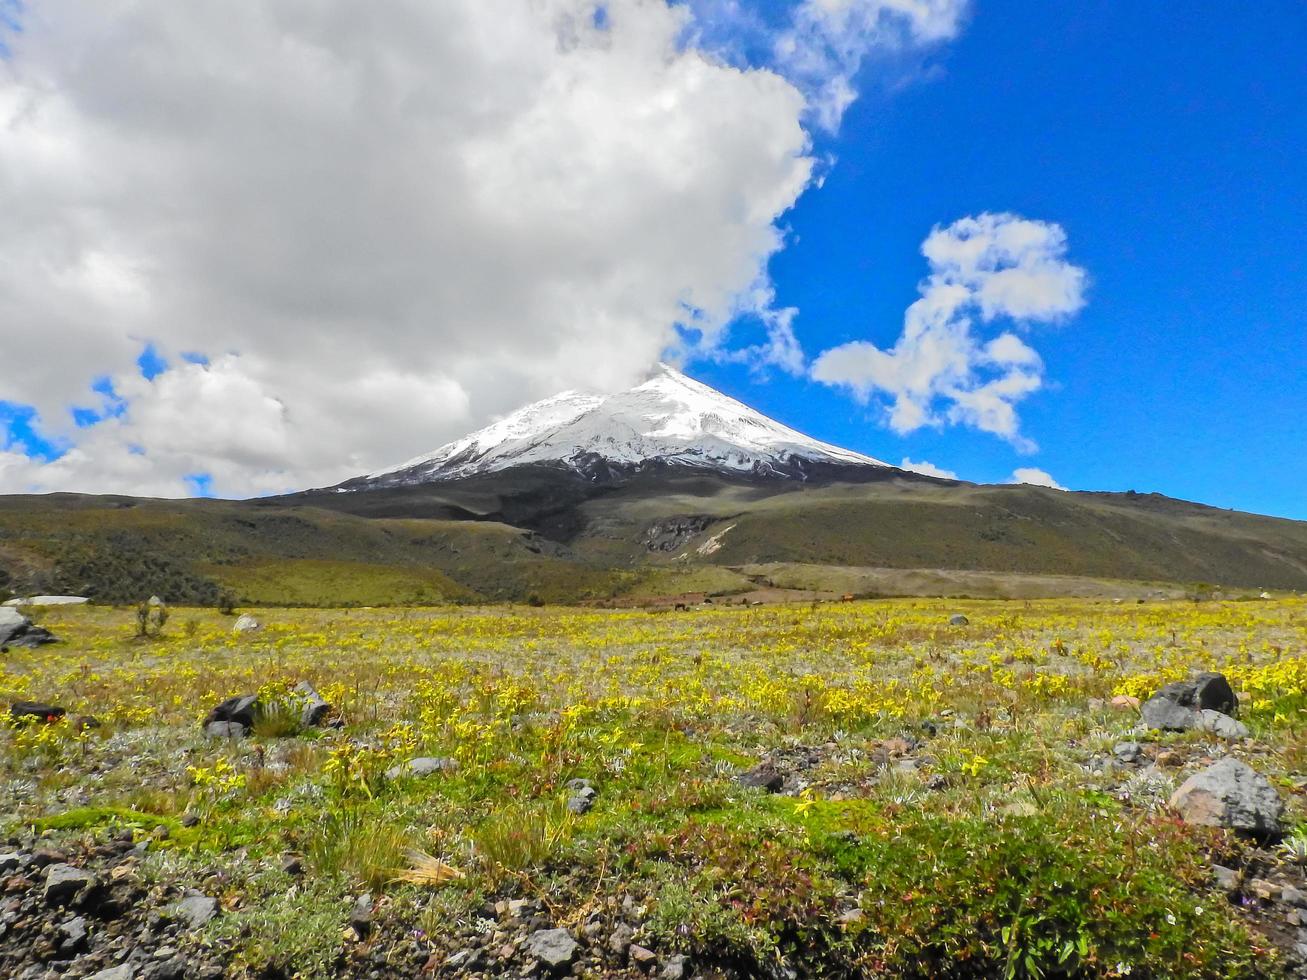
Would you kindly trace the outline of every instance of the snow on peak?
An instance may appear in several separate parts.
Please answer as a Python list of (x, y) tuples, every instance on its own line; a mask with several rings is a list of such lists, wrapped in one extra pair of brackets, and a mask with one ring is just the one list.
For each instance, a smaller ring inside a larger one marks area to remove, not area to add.
[(625, 391), (604, 397), (568, 391), (527, 406), (470, 435), (426, 455), (365, 478), (369, 483), (388, 485), (434, 482), (490, 472), (525, 463), (558, 463), (579, 469), (580, 462), (600, 458), (611, 464), (635, 467), (654, 460), (688, 466), (746, 472), (790, 469), (796, 460), (845, 465), (887, 466), (878, 460), (809, 438), (662, 363), (647, 381)]

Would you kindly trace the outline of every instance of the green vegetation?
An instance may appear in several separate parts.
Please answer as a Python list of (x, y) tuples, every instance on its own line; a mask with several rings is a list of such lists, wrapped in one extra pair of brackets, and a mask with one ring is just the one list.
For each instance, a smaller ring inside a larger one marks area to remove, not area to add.
[[(239, 635), (216, 610), (183, 610), (146, 644), (135, 640), (131, 609), (52, 608), (43, 619), (66, 643), (9, 655), (0, 674), (2, 701), (45, 696), (104, 722), (80, 732), (71, 724), (7, 726), (0, 734), (0, 834), (46, 833), (43, 843), (67, 846), (131, 829), (149, 847), (140, 871), (154, 885), (203, 888), (223, 909), (203, 931), (177, 940), (221, 951), (234, 975), (335, 976), (444, 959), (494, 929), (506, 972), (525, 968), (515, 939), (529, 915), (579, 934), (594, 921), (596, 949), (620, 922), (659, 958), (683, 952), (700, 968), (743, 978), (788, 969), (804, 976), (937, 977), (1252, 977), (1276, 975), (1280, 938), (1255, 896), (1236, 904), (1212, 884), (1212, 861), (1288, 882), (1302, 882), (1302, 710), (1307, 701), (1307, 607), (1301, 599), (1250, 603), (967, 602), (897, 601), (703, 610), (686, 616), (572, 609), (255, 610), (264, 627)], [(1241, 693), (1254, 740), (1223, 747), (1273, 778), (1289, 806), (1283, 846), (1180, 823), (1165, 802), (1174, 786), (1218, 751), (1202, 732), (1144, 737), (1140, 763), (1111, 764), (1114, 743), (1131, 736), (1138, 714), (1108, 704), (1205, 668), (1223, 669)], [(198, 727), (204, 712), (227, 695), (258, 692), (263, 708), (248, 739), (206, 739)], [(300, 729), (290, 690), (310, 680), (344, 720), (344, 729)], [(734, 777), (761, 762), (780, 773), (777, 793), (743, 786)], [(350, 909), (363, 891), (376, 901), (375, 920), (352, 932)], [(568, 807), (581, 778), (594, 784), (592, 806)], [(403, 769), (418, 756), (443, 760), (422, 776)]]

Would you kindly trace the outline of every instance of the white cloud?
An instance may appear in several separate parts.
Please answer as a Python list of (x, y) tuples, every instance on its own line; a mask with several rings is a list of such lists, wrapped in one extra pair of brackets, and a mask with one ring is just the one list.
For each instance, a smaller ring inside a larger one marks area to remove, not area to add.
[(844, 113), (857, 96), (853, 81), (868, 54), (874, 50), (885, 52), (940, 43), (957, 36), (969, 5), (967, 0), (802, 0), (794, 14), (792, 26), (777, 37), (774, 47), (776, 60), (782, 71), (804, 89), (817, 124), (828, 131), (836, 130)]
[(926, 461), (916, 462), (905, 456), (899, 465), (899, 469), (941, 479), (952, 480), (959, 479), (956, 473)]
[(1044, 487), (1059, 490), (1066, 490), (1067, 488), (1058, 483), (1050, 474), (1041, 469), (1030, 467), (1016, 469), (1008, 482), (1015, 484), (1023, 484)]
[(895, 432), (908, 433), (928, 425), (961, 424), (995, 434), (1028, 452), (1036, 447), (1020, 433), (1017, 403), (1043, 386), (1044, 366), (1038, 353), (1009, 329), (985, 339), (984, 328), (1000, 316), (1016, 321), (1018, 329), (1034, 322), (1055, 322), (1070, 316), (1084, 306), (1085, 270), (1066, 262), (1066, 235), (1060, 226), (1007, 214), (986, 213), (934, 229), (921, 246), (930, 266), (930, 274), (920, 287), (921, 296), (905, 313), (903, 332), (892, 348), (883, 349), (868, 341), (853, 341), (825, 351), (813, 362), (811, 377), (826, 384), (845, 386), (865, 402), (878, 395), (886, 400), (886, 422)]
[[(899, 0), (803, 3), (785, 70), (746, 70), (694, 45), (690, 9), (656, 0), (607, 0), (597, 22), (595, 0), (397, 0), (393, 2), (161, 0), (50, 0), (29, 6), (0, 66), (0, 318), (8, 351), (23, 367), (0, 374), (0, 399), (36, 408), (45, 435), (76, 448), (52, 465), (5, 457), (0, 490), (104, 489), (186, 493), (188, 474), (211, 473), (216, 491), (233, 495), (329, 483), (424, 452), (526, 401), (567, 387), (609, 389), (628, 384), (677, 341), (677, 321), (689, 321), (711, 351), (739, 311), (762, 315), (770, 334), (757, 359), (793, 372), (804, 367), (787, 310), (772, 310), (766, 262), (783, 244), (777, 222), (813, 179), (806, 120), (824, 71), (848, 80), (869, 45), (925, 43), (952, 35), (951, 3)], [(87, 430), (73, 427), (68, 407), (98, 400), (87, 388), (99, 376), (110, 377), (124, 412)], [(151, 383), (139, 377), (134, 361), (148, 342), (174, 365)], [(189, 350), (209, 356), (209, 366), (178, 361)], [(805, 44), (832, 54), (805, 62)]]

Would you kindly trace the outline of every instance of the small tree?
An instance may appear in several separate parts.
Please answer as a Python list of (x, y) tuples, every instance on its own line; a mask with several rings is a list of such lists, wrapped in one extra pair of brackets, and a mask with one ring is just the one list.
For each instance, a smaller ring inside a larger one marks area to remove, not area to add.
[(221, 615), (228, 616), (233, 615), (235, 611), (236, 597), (234, 593), (228, 589), (224, 589), (219, 593), (217, 605), (218, 610)]

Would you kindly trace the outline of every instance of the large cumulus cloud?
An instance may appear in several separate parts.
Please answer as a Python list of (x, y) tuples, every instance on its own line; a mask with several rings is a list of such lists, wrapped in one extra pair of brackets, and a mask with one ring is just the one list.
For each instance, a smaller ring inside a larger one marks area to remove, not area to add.
[[(810, 12), (795, 15), (787, 58), (805, 65), (803, 81), (788, 81), (780, 67), (741, 68), (695, 42), (690, 8), (647, 0), (419, 0), (257, 0), (236, 4), (214, 0), (44, 0), (27, 8), (0, 64), (0, 317), (9, 363), (0, 376), (0, 401), (36, 409), (38, 428), (65, 455), (47, 464), (9, 446), (0, 460), (0, 490), (91, 489), (184, 494), (205, 473), (218, 493), (241, 495), (330, 482), (422, 452), (529, 399), (567, 387), (611, 388), (631, 382), (674, 342), (686, 322), (710, 348), (735, 314), (766, 296), (765, 262), (783, 243), (776, 222), (810, 183), (813, 163), (805, 124), (820, 56), (803, 57), (802, 46), (835, 43)], [(905, 18), (904, 37), (914, 37), (918, 5), (859, 0), (880, 19)], [(171, 368), (146, 380), (134, 363), (150, 344)], [(104, 421), (79, 430), (69, 411), (77, 404), (98, 410)], [(831, 71), (846, 71), (852, 56), (842, 50)]]

